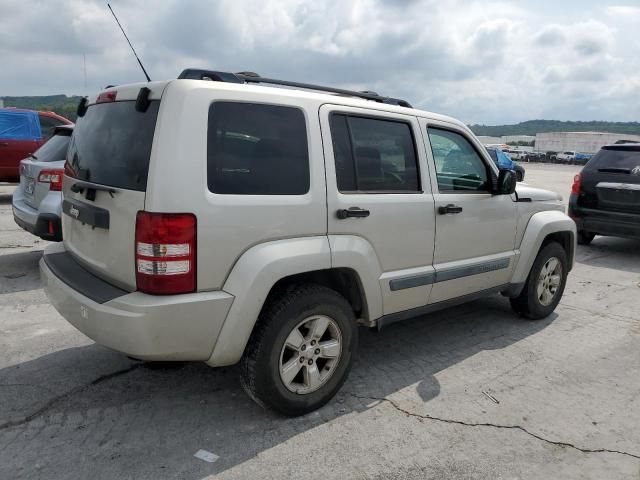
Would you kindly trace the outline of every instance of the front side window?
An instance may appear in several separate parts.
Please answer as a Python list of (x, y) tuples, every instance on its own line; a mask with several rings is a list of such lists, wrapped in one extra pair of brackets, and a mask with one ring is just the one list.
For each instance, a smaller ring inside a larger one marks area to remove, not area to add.
[(298, 108), (272, 105), (229, 102), (214, 102), (209, 109), (208, 134), (208, 162), (207, 173), (208, 187), (211, 192), (221, 194), (268, 195), (301, 195), (308, 192), (310, 183), (309, 160), (306, 125), (303, 112)]
[(420, 190), (416, 154), (410, 125), (404, 122), (337, 114), (332, 114), (330, 120), (331, 134), (333, 144), (338, 190), (342, 192), (414, 192)]
[(428, 128), (428, 134), (435, 163), (439, 192), (444, 193), (450, 192), (461, 193), (486, 192), (490, 191), (489, 176), (487, 166), (468, 140), (461, 134), (447, 130), (435, 128)]

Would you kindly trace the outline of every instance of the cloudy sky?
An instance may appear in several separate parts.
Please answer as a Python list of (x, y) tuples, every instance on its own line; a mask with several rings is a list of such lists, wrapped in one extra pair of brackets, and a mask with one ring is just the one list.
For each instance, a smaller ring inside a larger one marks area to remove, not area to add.
[[(153, 79), (174, 78), (185, 67), (206, 67), (229, 71), (253, 70), (265, 76), (369, 90), (406, 99), (419, 108), (452, 115), (468, 123), (500, 124), (532, 119), (639, 121), (640, 113), (640, 0), (526, 0), (509, 2), (462, 0), (179, 0), (111, 0), (112, 5)], [(103, 0), (0, 0), (0, 96), (93, 93), (106, 85), (139, 81), (144, 78)], [(87, 87), (83, 75), (83, 55), (86, 59)]]

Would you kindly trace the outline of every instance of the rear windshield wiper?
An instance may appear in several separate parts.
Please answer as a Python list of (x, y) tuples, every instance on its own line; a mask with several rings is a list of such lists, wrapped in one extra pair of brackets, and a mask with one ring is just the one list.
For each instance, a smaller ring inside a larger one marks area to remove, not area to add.
[(607, 173), (623, 173), (630, 174), (631, 170), (630, 169), (622, 168), (617, 168), (611, 167), (613, 168), (600, 168), (599, 167), (598, 172)]
[(31, 158), (35, 159), (37, 162), (38, 158), (35, 154), (31, 153), (30, 153), (27, 155)]
[(85, 189), (90, 190), (101, 191), (105, 191), (109, 193), (113, 198), (113, 194), (118, 192), (116, 190), (107, 186), (93, 184), (91, 183), (79, 180), (76, 180), (70, 187), (71, 191), (75, 193), (82, 193)]

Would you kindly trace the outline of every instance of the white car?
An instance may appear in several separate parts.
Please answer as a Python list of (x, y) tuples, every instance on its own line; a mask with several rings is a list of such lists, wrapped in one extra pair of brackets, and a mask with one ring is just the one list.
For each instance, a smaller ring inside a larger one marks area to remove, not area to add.
[(514, 150), (510, 150), (508, 154), (512, 160), (523, 160), (527, 159), (528, 153), (529, 152), (524, 151)]
[(575, 160), (576, 156), (576, 152), (574, 151), (567, 151), (563, 152), (559, 152), (556, 156), (556, 159), (558, 163), (571, 163)]
[(50, 139), (36, 151), (20, 163), (20, 183), (14, 192), (12, 199), (12, 209), (15, 222), (23, 229), (43, 239), (51, 241), (62, 241), (61, 217), (62, 187), (65, 161), (67, 150), (73, 129), (73, 125), (62, 125), (54, 127), (53, 133)]
[(48, 246), (40, 263), (45, 289), (56, 310), (94, 341), (138, 359), (203, 361), (214, 367), (241, 363), (241, 383), (252, 398), (286, 415), (302, 415), (328, 402), (345, 381), (356, 354), (359, 325), (376, 328), (499, 292), (510, 298), (514, 310), (530, 320), (548, 316), (558, 304), (574, 261), (576, 231), (574, 222), (566, 216), (559, 194), (516, 184), (513, 170), (499, 171), (480, 142), (463, 123), (452, 118), (412, 108), (406, 101), (365, 93), (263, 78), (251, 73), (236, 74), (187, 69), (175, 80), (116, 86), (83, 101), (69, 150), (63, 189), (63, 243)]

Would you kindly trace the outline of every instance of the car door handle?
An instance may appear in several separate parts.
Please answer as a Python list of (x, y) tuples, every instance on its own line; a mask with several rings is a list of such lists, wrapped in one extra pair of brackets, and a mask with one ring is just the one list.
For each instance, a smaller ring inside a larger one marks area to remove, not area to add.
[(0, 147), (7, 147), (10, 145), (6, 142), (0, 142)]
[(462, 212), (463, 208), (459, 206), (453, 204), (449, 204), (445, 206), (440, 206), (438, 209), (438, 213), (442, 215), (449, 214), (457, 214)]
[(337, 210), (336, 214), (338, 219), (344, 219), (352, 217), (353, 218), (365, 218), (370, 215), (370, 211), (359, 207), (351, 207), (348, 209), (341, 209)]

